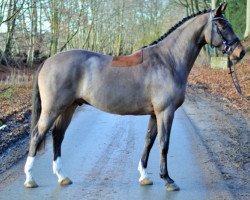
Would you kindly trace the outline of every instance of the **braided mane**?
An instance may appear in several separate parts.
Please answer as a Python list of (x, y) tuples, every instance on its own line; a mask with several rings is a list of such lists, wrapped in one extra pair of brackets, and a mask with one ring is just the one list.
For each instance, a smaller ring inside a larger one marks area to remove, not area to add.
[(191, 19), (199, 15), (207, 13), (211, 11), (211, 9), (207, 10), (205, 8), (205, 10), (197, 12), (197, 13), (191, 15), (184, 18), (176, 24), (164, 34), (161, 36), (156, 40), (150, 43), (150, 44), (143, 47), (142, 48), (142, 49), (153, 45), (157, 44), (164, 39), (171, 33), (174, 31), (183, 24), (190, 19)]

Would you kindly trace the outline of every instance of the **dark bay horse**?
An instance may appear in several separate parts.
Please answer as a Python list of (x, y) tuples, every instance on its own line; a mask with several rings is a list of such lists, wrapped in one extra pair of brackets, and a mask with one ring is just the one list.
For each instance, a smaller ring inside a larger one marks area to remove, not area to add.
[(187, 80), (190, 71), (201, 49), (205, 44), (209, 44), (230, 54), (230, 61), (241, 60), (245, 54), (244, 48), (235, 34), (230, 24), (223, 15), (227, 4), (222, 4), (216, 10), (200, 12), (190, 17), (185, 18), (155, 42), (130, 56), (114, 57), (84, 50), (73, 50), (60, 53), (46, 60), (38, 70), (35, 83), (33, 99), (32, 130), (28, 157), (25, 166), (26, 180), (24, 184), (27, 187), (38, 187), (32, 176), (32, 169), (36, 152), (44, 140), (47, 132), (52, 127), (54, 157), (53, 162), (53, 171), (58, 177), (58, 182), (62, 185), (67, 185), (73, 182), (63, 173), (61, 162), (61, 144), (76, 107), (80, 104), (88, 104), (107, 112), (123, 115), (151, 115), (146, 136), (144, 150), (138, 168), (141, 176), (139, 182), (143, 185), (153, 184), (146, 171), (149, 154), (156, 137), (158, 134), (160, 153), (160, 177), (166, 181), (166, 187), (168, 191), (175, 191), (180, 189), (170, 177), (167, 168), (167, 157), (169, 146), (170, 133), (175, 111), (181, 106), (184, 100)]

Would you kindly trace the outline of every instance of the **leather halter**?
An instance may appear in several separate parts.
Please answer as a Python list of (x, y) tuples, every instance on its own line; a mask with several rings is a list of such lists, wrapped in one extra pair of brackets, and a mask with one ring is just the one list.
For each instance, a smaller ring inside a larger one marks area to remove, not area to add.
[[(227, 41), (227, 39), (225, 38), (215, 22), (215, 21), (220, 20), (226, 21), (228, 24), (228, 20), (224, 19), (226, 18), (220, 17), (213, 17), (213, 14), (211, 10), (210, 15), (210, 19), (212, 23), (211, 38), (211, 46), (214, 46), (212, 45), (213, 35), (213, 27), (215, 27), (217, 33), (220, 37), (222, 40), (225, 47), (224, 48), (223, 53), (226, 53), (228, 55), (232, 54), (235, 48), (239, 45), (240, 41), (241, 40), (237, 37), (232, 40)], [(233, 47), (234, 43), (235, 44), (238, 43), (234, 48)]]

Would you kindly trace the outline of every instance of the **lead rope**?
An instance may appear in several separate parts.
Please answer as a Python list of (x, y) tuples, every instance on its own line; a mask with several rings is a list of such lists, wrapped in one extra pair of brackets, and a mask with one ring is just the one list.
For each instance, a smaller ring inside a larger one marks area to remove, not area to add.
[[(229, 54), (227, 54), (227, 67), (228, 67), (230, 72), (228, 73), (231, 75), (232, 81), (237, 91), (240, 95), (243, 98), (247, 100), (250, 100), (250, 96), (245, 96), (242, 91), (240, 86), (238, 76), (237, 76), (235, 64), (232, 63), (229, 59)], [(232, 69), (233, 66), (233, 71)]]

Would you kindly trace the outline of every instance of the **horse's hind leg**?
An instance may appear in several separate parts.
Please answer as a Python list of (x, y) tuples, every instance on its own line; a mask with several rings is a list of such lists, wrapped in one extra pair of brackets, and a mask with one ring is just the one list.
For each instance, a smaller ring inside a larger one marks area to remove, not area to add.
[(74, 104), (67, 108), (66, 111), (61, 114), (60, 114), (55, 122), (54, 127), (52, 132), (53, 140), (53, 150), (54, 154), (53, 163), (53, 173), (57, 175), (58, 179), (58, 183), (61, 185), (67, 185), (72, 184), (72, 182), (65, 174), (62, 169), (61, 156), (61, 146), (64, 136), (65, 132), (67, 128), (70, 123), (72, 116), (77, 106), (78, 105)]
[(139, 171), (141, 176), (140, 177), (139, 181), (141, 185), (152, 185), (153, 183), (149, 178), (147, 173), (146, 171), (148, 160), (149, 154), (152, 147), (154, 143), (155, 139), (157, 135), (157, 123), (156, 118), (153, 114), (150, 118), (146, 135), (144, 148), (141, 160), (140, 161), (138, 167), (138, 171)]
[(42, 112), (39, 119), (37, 124), (32, 132), (30, 141), (28, 158), (27, 159), (24, 169), (24, 171), (26, 175), (26, 179), (25, 184), (24, 182), (25, 187), (30, 188), (38, 187), (38, 186), (34, 180), (32, 174), (32, 170), (35, 157), (36, 154), (39, 147), (45, 138), (45, 136), (47, 132), (50, 128), (54, 122), (57, 116), (57, 113), (53, 112)]

